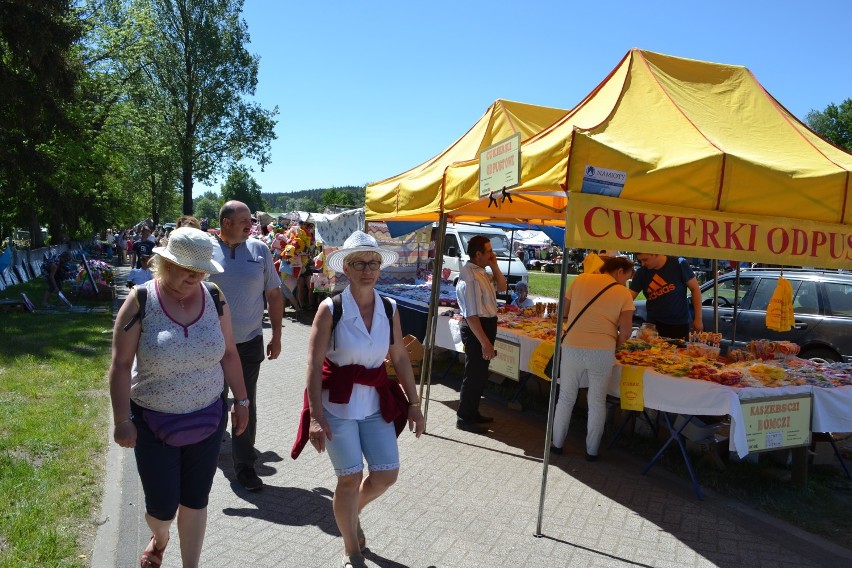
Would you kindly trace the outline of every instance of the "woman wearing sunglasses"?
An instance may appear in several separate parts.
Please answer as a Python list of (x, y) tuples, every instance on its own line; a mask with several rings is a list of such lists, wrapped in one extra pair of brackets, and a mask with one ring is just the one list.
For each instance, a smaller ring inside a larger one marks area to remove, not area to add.
[[(363, 552), (366, 548), (366, 540), (359, 521), (359, 516), (364, 507), (381, 495), (396, 482), (400, 465), (397, 437), (407, 423), (418, 438), (425, 428), (408, 353), (403, 344), (400, 317), (392, 300), (381, 298), (374, 288), (382, 266), (396, 263), (397, 253), (378, 247), (375, 238), (356, 230), (341, 248), (327, 256), (327, 266), (348, 276), (349, 284), (339, 296), (323, 301), (314, 319), (309, 342), (306, 397), (298, 438), (291, 454), (295, 459), (309, 440), (318, 453), (327, 452), (337, 477), (333, 503), (334, 516), (344, 541), (343, 568), (365, 566)], [(385, 358), (388, 354), (401, 382), (390, 381), (385, 369)], [(362, 474), (364, 458), (368, 467), (367, 475)]]

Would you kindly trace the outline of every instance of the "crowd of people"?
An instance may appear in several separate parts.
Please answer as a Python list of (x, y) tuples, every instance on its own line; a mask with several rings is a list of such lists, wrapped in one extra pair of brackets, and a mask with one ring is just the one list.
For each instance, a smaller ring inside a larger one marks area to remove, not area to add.
[[(305, 220), (283, 217), (262, 227), (244, 203), (230, 200), (221, 207), (219, 230), (204, 232), (196, 218), (180, 218), (174, 230), (160, 234), (143, 225), (127, 247), (133, 267), (128, 279), (134, 287), (115, 319), (110, 383), (116, 443), (135, 450), (151, 537), (139, 561), (143, 568), (161, 565), (172, 523), (176, 518), (184, 566), (198, 566), (204, 536), (206, 509), (230, 408), (233, 475), (238, 485), (251, 492), (265, 486), (256, 472), (257, 384), (262, 361), (280, 357), (285, 299), (298, 308), (310, 307), (310, 294), (300, 293), (300, 280), (317, 261), (349, 278), (345, 291), (318, 304), (310, 333), (302, 415), (291, 455), (295, 459), (309, 443), (318, 452), (327, 453), (337, 479), (332, 508), (343, 542), (343, 567), (363, 566), (366, 537), (360, 523), (360, 512), (397, 481), (400, 463), (396, 439), (407, 425), (419, 437), (424, 427), (413, 371), (402, 341), (401, 320), (395, 303), (374, 290), (382, 268), (397, 261), (397, 253), (379, 247), (375, 238), (356, 230), (338, 250), (318, 259), (313, 226)], [(595, 269), (579, 275), (567, 289), (565, 300), (567, 329), (561, 341), (565, 349), (559, 370), (559, 390), (551, 452), (561, 453), (580, 385), (589, 382), (586, 457), (597, 461), (605, 416), (606, 389), (616, 350), (632, 333), (633, 300), (640, 291), (647, 299), (649, 321), (668, 337), (686, 337), (691, 329), (701, 330), (700, 299), (694, 274), (685, 260), (656, 254), (638, 254), (639, 269), (626, 257), (600, 251)], [(474, 433), (486, 433), (495, 419), (479, 412), (491, 360), (496, 357), (497, 294), (509, 288), (487, 236), (477, 236), (467, 241), (469, 260), (462, 268), (456, 285), (466, 359), (457, 412), (457, 428)], [(520, 309), (533, 305), (526, 283), (516, 283), (512, 303)], [(399, 382), (388, 379), (385, 358), (393, 363)], [(264, 343), (263, 322), (268, 313), (272, 337)], [(129, 236), (124, 232), (114, 235), (116, 247)], [(694, 294), (691, 307), (686, 292)]]
[[(183, 567), (198, 567), (205, 532), (208, 503), (230, 407), (233, 471), (236, 482), (250, 492), (264, 488), (256, 471), (257, 383), (262, 360), (278, 358), (281, 352), (284, 283), (289, 276), (298, 281), (300, 274), (292, 268), (312, 262), (312, 226), (299, 220), (289, 226), (260, 228), (245, 203), (230, 201), (221, 206), (219, 231), (205, 232), (192, 223), (180, 224), (160, 240), (133, 248), (133, 288), (119, 310), (113, 333), (113, 352), (109, 375), (116, 444), (134, 450), (145, 499), (145, 518), (152, 534), (139, 560), (142, 568), (160, 567), (169, 541), (171, 526), (176, 519)], [(327, 452), (338, 481), (332, 507), (344, 543), (343, 567), (362, 567), (366, 539), (359, 520), (361, 511), (396, 482), (400, 464), (396, 439), (406, 424), (419, 437), (425, 427), (413, 373), (403, 341), (399, 314), (393, 301), (381, 298), (374, 288), (382, 267), (396, 262), (396, 253), (380, 248), (372, 237), (358, 231), (327, 259), (328, 266), (349, 277), (349, 284), (336, 300), (327, 299), (318, 307), (311, 330), (302, 425), (296, 435), (294, 459), (308, 442), (319, 452)], [(134, 245), (151, 242), (152, 230), (143, 226)], [(391, 359), (400, 382), (389, 380), (384, 357)], [(264, 344), (263, 323), (265, 312), (273, 329), (270, 340)]]

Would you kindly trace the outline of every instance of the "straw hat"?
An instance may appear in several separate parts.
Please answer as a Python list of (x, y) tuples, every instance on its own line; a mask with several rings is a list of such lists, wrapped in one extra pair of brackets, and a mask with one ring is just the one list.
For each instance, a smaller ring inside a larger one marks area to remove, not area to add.
[(328, 255), (326, 259), (326, 266), (331, 269), (337, 272), (343, 272), (343, 266), (347, 257), (352, 254), (363, 252), (373, 252), (381, 255), (381, 261), (383, 266), (394, 264), (398, 258), (398, 253), (385, 249), (379, 247), (375, 238), (361, 231), (355, 231), (347, 238), (342, 247)]
[(215, 244), (210, 236), (200, 230), (190, 227), (179, 227), (172, 231), (166, 247), (154, 247), (153, 252), (171, 262), (189, 270), (214, 274), (224, 272), (222, 266), (212, 258)]

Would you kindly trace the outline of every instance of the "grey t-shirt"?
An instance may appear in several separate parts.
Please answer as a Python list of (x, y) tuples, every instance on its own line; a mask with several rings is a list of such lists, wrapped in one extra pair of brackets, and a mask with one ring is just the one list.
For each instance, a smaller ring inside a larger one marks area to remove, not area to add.
[(258, 239), (250, 238), (232, 249), (220, 239), (217, 239), (218, 246), (214, 247), (213, 258), (223, 266), (224, 272), (220, 274), (211, 274), (209, 279), (222, 289), (229, 304), (231, 313), (233, 332), (235, 343), (244, 343), (262, 334), (262, 326), (264, 307), (264, 291), (273, 288), (279, 288), (281, 284), (280, 277), (275, 269), (269, 248)]

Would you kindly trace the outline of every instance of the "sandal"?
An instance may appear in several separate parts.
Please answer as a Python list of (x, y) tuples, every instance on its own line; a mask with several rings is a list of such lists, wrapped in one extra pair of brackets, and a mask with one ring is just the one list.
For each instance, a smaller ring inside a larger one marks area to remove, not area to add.
[(151, 546), (152, 550), (148, 551), (147, 548), (142, 554), (140, 560), (140, 568), (157, 568), (161, 566), (164, 552), (168, 544), (168, 540), (165, 547), (164, 545), (159, 551), (154, 543), (154, 535), (152, 535), (149, 543)]
[(342, 562), (342, 568), (368, 568), (365, 560), (363, 556), (354, 555), (350, 556), (344, 556)]
[(360, 519), (357, 528), (357, 536), (359, 548), (362, 552), (366, 549), (366, 540), (365, 535), (362, 529), (360, 523)]

